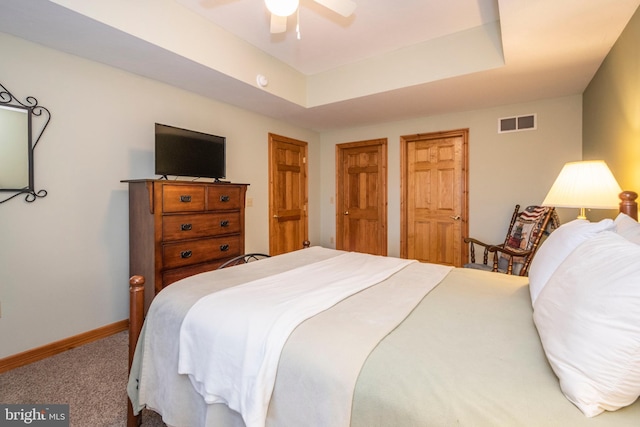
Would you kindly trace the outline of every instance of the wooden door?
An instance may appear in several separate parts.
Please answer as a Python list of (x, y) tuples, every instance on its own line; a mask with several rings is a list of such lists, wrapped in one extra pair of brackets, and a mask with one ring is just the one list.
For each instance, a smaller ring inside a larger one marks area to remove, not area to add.
[(381, 255), (387, 255), (387, 139), (382, 139), (341, 144), (336, 145), (336, 168), (337, 174), (336, 181), (337, 185), (336, 194), (336, 245), (337, 249)]
[(269, 133), (269, 239), (270, 255), (277, 255), (303, 248), (304, 242), (308, 240), (308, 223), (307, 206), (308, 200), (307, 177), (307, 143), (293, 139)]
[(450, 265), (461, 267), (469, 257), (462, 239), (468, 234), (467, 153), (468, 129), (406, 136), (401, 137), (401, 174), (402, 178), (401, 215), (401, 257), (427, 262)]

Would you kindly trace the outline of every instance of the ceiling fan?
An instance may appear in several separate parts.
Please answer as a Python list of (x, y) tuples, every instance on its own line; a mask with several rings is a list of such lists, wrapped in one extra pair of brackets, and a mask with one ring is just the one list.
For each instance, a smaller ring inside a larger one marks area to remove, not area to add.
[[(299, 0), (265, 0), (265, 4), (267, 8), (271, 13), (270, 32), (274, 34), (286, 32), (287, 17), (295, 13), (299, 6)], [(345, 17), (351, 16), (357, 4), (351, 0), (313, 0), (317, 3)]]

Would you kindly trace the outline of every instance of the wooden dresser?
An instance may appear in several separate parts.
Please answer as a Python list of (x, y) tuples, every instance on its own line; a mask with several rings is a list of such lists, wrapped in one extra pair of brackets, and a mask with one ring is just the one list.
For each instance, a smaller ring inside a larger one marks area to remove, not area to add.
[(127, 180), (129, 187), (129, 197), (130, 275), (145, 275), (145, 313), (154, 295), (173, 282), (195, 274), (215, 269), (225, 261), (244, 252), (244, 227), (246, 184), (209, 183), (188, 181), (146, 180)]

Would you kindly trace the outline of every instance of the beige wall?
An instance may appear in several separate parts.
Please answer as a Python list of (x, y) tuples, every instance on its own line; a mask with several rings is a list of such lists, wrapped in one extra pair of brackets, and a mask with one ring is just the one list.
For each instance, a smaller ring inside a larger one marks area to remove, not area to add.
[(606, 161), (623, 189), (640, 192), (640, 13), (640, 8), (634, 15), (587, 88), (584, 93), (583, 140), (583, 159), (602, 159)]
[[(330, 203), (335, 193), (335, 144), (369, 139), (388, 138), (388, 180), (389, 184), (388, 211), (388, 255), (400, 256), (400, 163), (399, 136), (464, 128), (469, 128), (469, 199), (470, 235), (486, 241), (499, 243), (503, 240), (510, 217), (516, 204), (524, 206), (541, 203), (564, 163), (581, 159), (581, 95), (576, 95), (530, 103), (430, 117), (331, 132), (322, 133), (322, 168), (323, 184), (321, 197), (322, 215), (322, 245), (333, 247), (331, 239), (335, 237), (335, 205)], [(538, 121), (537, 130), (498, 134), (498, 118), (505, 117), (536, 113)]]
[[(51, 122), (35, 151), (35, 189), (47, 189), (48, 196), (31, 204), (20, 197), (0, 205), (0, 358), (33, 348), (128, 318), (128, 192), (121, 179), (154, 177), (154, 121), (226, 136), (228, 143), (228, 179), (251, 184), (247, 196), (253, 199), (253, 206), (247, 209), (246, 249), (250, 251), (268, 252), (268, 170), (267, 163), (268, 131), (309, 142), (311, 189), (319, 180), (319, 136), (314, 132), (294, 127), (138, 76), (59, 52), (0, 33), (0, 50), (4, 59), (0, 64), (1, 83), (19, 99), (31, 95), (52, 112)], [(319, 199), (312, 190), (310, 202), (310, 238), (319, 241)]]
[[(581, 157), (581, 95), (571, 96), (525, 104), (423, 118), (324, 133), (320, 135), (131, 74), (8, 36), (0, 33), (0, 49), (9, 60), (0, 63), (1, 82), (18, 97), (34, 96), (52, 112), (52, 121), (35, 152), (35, 189), (46, 189), (50, 195), (29, 205), (20, 198), (0, 205), (0, 235), (2, 239), (0, 266), (0, 359), (127, 318), (128, 238), (127, 186), (119, 180), (153, 177), (153, 122), (158, 122), (224, 135), (228, 138), (228, 179), (251, 184), (248, 193), (254, 205), (247, 209), (247, 251), (268, 251), (268, 194), (267, 135), (268, 131), (309, 142), (310, 241), (330, 247), (335, 236), (335, 206), (329, 202), (335, 195), (335, 143), (387, 137), (389, 142), (389, 255), (399, 255), (399, 136), (409, 134), (461, 128), (470, 128), (470, 229), (473, 236), (489, 240), (500, 240), (513, 205), (540, 203), (564, 162)], [(538, 113), (538, 130), (498, 135), (497, 128), (498, 117)]]

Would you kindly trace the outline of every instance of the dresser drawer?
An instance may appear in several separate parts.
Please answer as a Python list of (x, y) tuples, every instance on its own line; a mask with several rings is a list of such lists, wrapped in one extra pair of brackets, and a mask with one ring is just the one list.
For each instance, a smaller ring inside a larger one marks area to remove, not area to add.
[(185, 212), (204, 211), (205, 207), (205, 187), (201, 185), (176, 185), (166, 184), (162, 186), (163, 202), (162, 211), (166, 213), (169, 212)]
[(224, 263), (228, 259), (224, 258), (219, 260), (177, 268), (166, 270), (161, 273), (162, 279), (162, 288), (163, 288), (177, 281), (190, 276), (204, 272), (214, 270)]
[(171, 241), (185, 239), (189, 239), (228, 234), (239, 233), (241, 228), (240, 212), (231, 212), (211, 213), (176, 215), (165, 215), (162, 222), (163, 236), (163, 241)]
[(238, 209), (242, 206), (244, 201), (241, 199), (242, 193), (239, 187), (226, 186), (222, 185), (220, 186), (211, 186), (207, 188), (207, 210), (229, 210)]
[(241, 235), (232, 235), (232, 236), (208, 238), (170, 243), (166, 243), (162, 245), (163, 268), (167, 269), (201, 263), (218, 259), (225, 258), (241, 254)]

